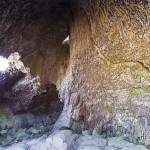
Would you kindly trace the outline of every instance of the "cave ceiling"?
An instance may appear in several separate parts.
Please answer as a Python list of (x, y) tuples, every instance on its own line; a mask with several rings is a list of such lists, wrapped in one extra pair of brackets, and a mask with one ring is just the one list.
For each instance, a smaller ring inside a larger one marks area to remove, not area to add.
[[(10, 52), (17, 51), (19, 51), (23, 56), (26, 55), (30, 55), (32, 52), (37, 51), (38, 48), (36, 46), (32, 46), (35, 44), (34, 35), (42, 39), (40, 36), (48, 36), (47, 32), (51, 32), (52, 29), (54, 35), (56, 31), (57, 32), (56, 34), (62, 38), (59, 38), (59, 45), (61, 42), (61, 40), (67, 36), (68, 32), (68, 27), (69, 17), (68, 12), (66, 8), (67, 6), (67, 2), (63, 0), (20, 0), (1, 0), (0, 3), (0, 49), (1, 55), (5, 55), (8, 56)], [(23, 46), (23, 40), (25, 44), (27, 40), (28, 41), (33, 41), (32, 44), (26, 44), (26, 46)], [(43, 38), (44, 39), (39, 42), (41, 43), (46, 40)], [(38, 35), (41, 33), (43, 35)]]

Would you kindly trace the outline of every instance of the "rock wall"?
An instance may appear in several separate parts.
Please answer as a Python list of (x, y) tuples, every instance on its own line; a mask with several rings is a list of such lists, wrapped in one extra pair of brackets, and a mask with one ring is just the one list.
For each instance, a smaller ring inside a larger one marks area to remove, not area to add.
[[(0, 54), (6, 56), (15, 51), (19, 52), (22, 56), (24, 63), (29, 67), (34, 75), (39, 75), (43, 85), (52, 82), (56, 84), (59, 91), (60, 98), (65, 104), (63, 112), (58, 121), (58, 125), (71, 126), (75, 128), (79, 127), (83, 130), (88, 129), (92, 129), (97, 132), (104, 133), (111, 136), (119, 135), (124, 133), (138, 140), (142, 138), (148, 138), (150, 131), (150, 102), (149, 98), (150, 94), (150, 63), (149, 58), (150, 46), (150, 5), (148, 0), (74, 0), (70, 1), (66, 0), (49, 0), (45, 1), (41, 0), (23, 0), (21, 1), (17, 0), (13, 4), (11, 0), (2, 0), (0, 3)], [(68, 35), (70, 33), (70, 53), (68, 47), (62, 46), (62, 42)]]
[(23, 62), (20, 59), (20, 55), (17, 53), (13, 53), (7, 59), (1, 58), (1, 66), (2, 64), (2, 60), (7, 63), (5, 70), (0, 71), (0, 146), (10, 145), (16, 142), (24, 140), (41, 136), (44, 134), (49, 133), (52, 129), (55, 122), (60, 114), (62, 110), (62, 105), (59, 100), (58, 96), (58, 92), (55, 84), (50, 83), (46, 86), (46, 90), (42, 90), (39, 77), (35, 77), (30, 73), (30, 69), (24, 66)]
[(69, 55), (68, 47), (62, 45), (62, 41), (68, 36), (68, 14), (62, 0), (56, 0), (58, 1), (50, 0), (45, 1), (41, 0), (22, 0), (24, 1), (17, 0), (13, 1), (9, 0), (2, 0), (0, 3), (0, 36), (0, 54), (5, 56), (9, 56), (12, 52), (18, 52), (22, 57), (23, 62), (29, 67), (34, 75), (39, 75), (41, 79), (43, 85), (44, 85), (50, 82), (56, 83), (58, 81), (65, 75), (65, 71), (68, 63)]
[(70, 64), (68, 74), (65, 78), (60, 87), (60, 96), (62, 101), (66, 101), (65, 105), (69, 116), (73, 119), (75, 123), (84, 122), (84, 128), (91, 128), (98, 132), (113, 136), (120, 134), (125, 134), (133, 137), (138, 140), (144, 138), (148, 138), (150, 131), (150, 72), (150, 54), (149, 56), (150, 48), (149, 46), (150, 42), (150, 10), (148, 1), (144, 0), (134, 1), (97, 0), (93, 1), (89, 0), (83, 0), (81, 1), (74, 1), (72, 8), (72, 18), (70, 38)]

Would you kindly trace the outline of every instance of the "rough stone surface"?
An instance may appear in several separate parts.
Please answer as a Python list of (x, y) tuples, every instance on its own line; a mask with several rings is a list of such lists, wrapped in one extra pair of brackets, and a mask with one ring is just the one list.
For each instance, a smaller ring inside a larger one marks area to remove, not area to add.
[(7, 146), (20, 141), (30, 139), (36, 137), (36, 138), (46, 133), (48, 134), (51, 130), (62, 109), (62, 105), (59, 100), (58, 96), (58, 92), (55, 85), (51, 83), (51, 84), (47, 85), (46, 91), (43, 92), (40, 85), (40, 81), (39, 77), (33, 77), (30, 72), (29, 68), (26, 68), (22, 62), (18, 53), (13, 53), (15, 54), (10, 55), (7, 60), (9, 64), (7, 69), (0, 73), (0, 87), (1, 91), (0, 104), (0, 145)]
[(33, 101), (33, 98), (38, 95), (39, 95), (41, 91), (40, 86), (40, 81), (39, 77), (35, 77), (35, 78), (31, 75), (30, 70), (24, 66), (20, 59), (20, 55), (17, 53), (13, 53), (15, 54), (11, 54), (7, 60), (9, 64), (9, 66), (5, 71), (1, 72), (0, 76), (1, 80), (0, 82), (1, 84), (1, 88), (3, 88), (2, 92), (1, 93), (2, 96), (1, 97), (2, 104), (7, 108), (13, 113), (15, 113), (27, 110)]
[(74, 149), (81, 149), (81, 147), (88, 146), (102, 147), (106, 145), (106, 140), (101, 138), (100, 136), (80, 136), (77, 140), (75, 144), (75, 146), (78, 146)]
[(60, 86), (60, 97), (62, 101), (65, 101), (67, 112), (75, 122), (84, 122), (87, 127), (95, 130), (100, 134), (104, 134), (107, 136), (126, 135), (129, 141), (140, 143), (149, 138), (150, 132), (150, 98), (149, 100), (150, 92), (149, 88), (150, 86), (150, 74), (149, 67), (150, 69), (149, 55), (150, 49), (149, 45), (150, 41), (150, 20), (149, 16), (150, 8), (149, 2), (145, 0), (133, 1), (97, 0), (93, 1), (89, 0), (84, 0), (82, 1), (78, 0), (74, 1), (73, 10), (73, 18), (71, 26), (70, 45), (71, 52), (70, 54), (71, 62), (66, 76)]
[(2, 148), (1, 146), (0, 150), (40, 150), (38, 149), (47, 150), (128, 150), (126, 149), (133, 150), (149, 150), (143, 146), (139, 145), (138, 146), (128, 142), (124, 140), (123, 139), (122, 137), (118, 137), (109, 139), (108, 137), (107, 141), (108, 141), (106, 144), (106, 140), (99, 136), (85, 136), (81, 135), (73, 134), (71, 130), (60, 130), (56, 131), (49, 136), (44, 136), (40, 138), (28, 141), (23, 141), (25, 142), (15, 144), (9, 147)]
[(64, 77), (68, 63), (69, 53), (68, 46), (63, 46), (62, 42), (68, 35), (68, 31), (69, 13), (66, 9), (65, 2), (62, 0), (45, 0), (47, 1), (41, 0), (21, 0), (23, 1), (17, 0), (13, 1), (9, 0), (2, 0), (0, 3), (0, 40), (0, 54), (7, 57), (14, 52), (18, 52), (22, 57), (23, 62), (30, 68), (33, 75), (40, 77), (42, 86), (45, 87), (45, 83), (46, 84), (50, 82), (56, 83), (61, 81), (60, 80)]
[[(43, 86), (48, 83), (53, 83), (57, 84), (60, 99), (64, 104), (64, 109), (53, 129), (60, 129), (64, 126), (76, 130), (93, 130), (93, 136), (100, 134), (105, 138), (123, 135), (128, 141), (120, 139), (115, 139), (118, 143), (113, 143), (113, 138), (106, 141), (114, 144), (98, 145), (97, 140), (93, 141), (94, 137), (87, 139), (87, 135), (79, 137), (81, 144), (76, 138), (73, 143), (79, 143), (75, 149), (133, 149), (144, 149), (146, 147), (134, 145), (139, 144), (149, 145), (150, 133), (150, 61), (150, 14), (150, 5), (148, 0), (71, 0), (72, 5), (66, 1), (59, 0), (55, 1), (49, 0), (45, 1), (41, 0), (34, 0), (23, 1), (16, 0), (14, 4), (9, 1), (2, 0), (0, 3), (0, 24), (0, 53), (7, 56), (10, 52), (16, 51), (20, 52), (23, 57), (23, 61), (28, 64), (33, 73), (40, 76)], [(40, 139), (25, 143), (32, 149), (47, 149), (51, 147), (51, 149), (68, 149), (71, 143), (66, 142), (67, 135), (71, 135), (68, 133), (56, 133), (46, 138)], [(69, 34), (70, 53), (67, 46), (62, 46), (62, 43)], [(88, 140), (91, 145), (87, 145), (84, 139)], [(25, 102), (21, 97), (19, 104)], [(7, 130), (0, 131), (5, 134)], [(37, 133), (37, 130), (32, 130), (32, 132)], [(24, 132), (22, 135), (17, 135), (20, 137), (24, 136)], [(22, 108), (20, 105), (15, 108)], [(34, 142), (39, 144), (33, 144)]]

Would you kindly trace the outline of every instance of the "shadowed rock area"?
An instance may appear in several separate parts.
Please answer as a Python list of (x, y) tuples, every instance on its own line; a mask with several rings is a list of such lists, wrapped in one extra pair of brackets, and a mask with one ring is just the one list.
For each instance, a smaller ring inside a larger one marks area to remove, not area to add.
[(42, 86), (50, 82), (55, 83), (60, 80), (65, 74), (69, 58), (69, 54), (68, 47), (62, 45), (62, 41), (68, 36), (69, 28), (68, 30), (69, 15), (68, 10), (66, 10), (65, 2), (61, 0), (45, 0), (47, 1), (39, 0), (12, 0), (14, 1), (8, 0), (2, 0), (0, 3), (0, 49), (1, 55), (5, 56), (9, 56), (12, 52), (19, 52), (25, 65), (29, 67), (33, 75), (37, 75), (40, 77)]
[(25, 67), (23, 63), (20, 61), (20, 57), (18, 53), (14, 53), (9, 56), (7, 60), (10, 66), (5, 70), (1, 71), (0, 78), (1, 88), (0, 111), (0, 145), (7, 146), (20, 141), (38, 137), (44, 134), (48, 134), (50, 132), (62, 109), (62, 105), (59, 100), (58, 96), (58, 92), (55, 85), (51, 83), (51, 84), (47, 85), (47, 90), (42, 90), (39, 77), (33, 77), (30, 72), (30, 69)]

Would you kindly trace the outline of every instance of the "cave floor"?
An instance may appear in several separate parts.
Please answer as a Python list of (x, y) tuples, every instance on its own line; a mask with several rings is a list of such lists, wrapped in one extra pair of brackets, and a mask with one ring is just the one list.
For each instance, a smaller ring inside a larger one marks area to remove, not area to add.
[(1, 113), (0, 118), (0, 146), (8, 146), (18, 142), (31, 139), (38, 138), (45, 134), (50, 134), (51, 130), (52, 130), (53, 126), (57, 119), (59, 115), (59, 112), (55, 112), (48, 115), (46, 114), (42, 114), (38, 116), (30, 113), (20, 114), (13, 116), (2, 115)]
[(11, 145), (13, 146), (5, 147), (1, 147), (0, 150), (147, 150), (149, 149), (141, 145), (136, 145), (132, 143), (128, 142), (122, 137), (114, 137), (106, 139), (99, 135), (89, 135), (85, 132), (81, 135), (73, 133), (71, 130), (66, 129), (64, 130), (58, 130), (54, 131), (51, 135), (47, 136), (48, 135), (43, 135), (42, 137), (30, 140), (28, 140), (18, 143)]

